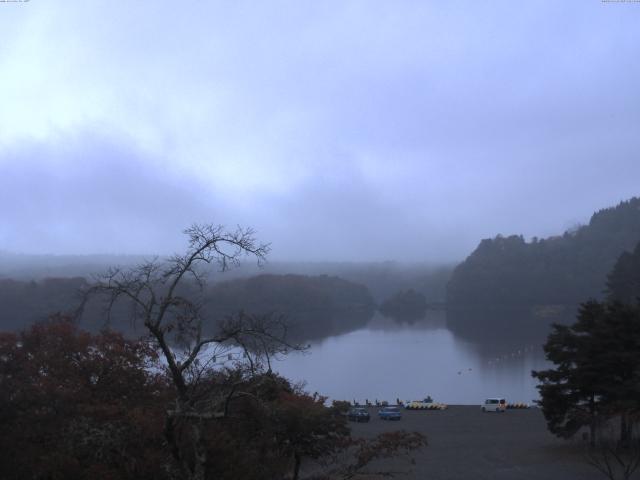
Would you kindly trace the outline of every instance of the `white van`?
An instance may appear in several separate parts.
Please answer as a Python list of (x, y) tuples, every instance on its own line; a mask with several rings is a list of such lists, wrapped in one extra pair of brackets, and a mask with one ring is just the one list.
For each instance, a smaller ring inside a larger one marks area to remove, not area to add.
[(483, 412), (491, 411), (498, 412), (502, 412), (506, 411), (507, 404), (505, 399), (497, 397), (493, 398), (486, 399), (483, 405), (480, 406)]

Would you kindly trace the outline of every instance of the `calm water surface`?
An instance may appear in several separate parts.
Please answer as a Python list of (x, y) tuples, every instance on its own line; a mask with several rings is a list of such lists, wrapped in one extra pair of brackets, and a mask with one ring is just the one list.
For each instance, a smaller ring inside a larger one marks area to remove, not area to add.
[(395, 402), (396, 398), (403, 400), (421, 399), (429, 395), (436, 401), (451, 404), (480, 404), (486, 397), (503, 396), (510, 402), (530, 402), (538, 397), (536, 382), (530, 375), (531, 370), (545, 368), (546, 364), (539, 342), (525, 340), (496, 343), (492, 345), (476, 343), (458, 338), (447, 328), (443, 312), (430, 312), (425, 320), (411, 324), (400, 324), (376, 315), (366, 328), (312, 343), (308, 353), (291, 355), (279, 362), (276, 368), (281, 374), (294, 381), (306, 381), (308, 392), (316, 391), (333, 399), (356, 400), (363, 403), (365, 399)]

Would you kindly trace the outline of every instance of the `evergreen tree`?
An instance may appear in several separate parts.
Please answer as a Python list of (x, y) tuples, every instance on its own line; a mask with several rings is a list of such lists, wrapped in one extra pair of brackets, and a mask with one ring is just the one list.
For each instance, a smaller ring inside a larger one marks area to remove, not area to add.
[(620, 255), (612, 271), (607, 278), (607, 292), (609, 300), (618, 301), (624, 303), (635, 303), (640, 297), (640, 243), (638, 243), (633, 252), (625, 252)]
[(542, 382), (538, 388), (542, 398), (540, 402), (550, 432), (562, 437), (571, 437), (583, 427), (589, 426), (593, 445), (598, 424), (616, 417), (621, 420), (620, 439), (623, 443), (628, 441), (631, 431), (631, 421), (640, 411), (640, 305), (635, 306), (614, 302), (604, 303), (589, 301), (581, 306), (576, 323), (570, 326), (555, 325), (544, 347), (547, 359), (555, 364), (555, 368), (531, 373)]

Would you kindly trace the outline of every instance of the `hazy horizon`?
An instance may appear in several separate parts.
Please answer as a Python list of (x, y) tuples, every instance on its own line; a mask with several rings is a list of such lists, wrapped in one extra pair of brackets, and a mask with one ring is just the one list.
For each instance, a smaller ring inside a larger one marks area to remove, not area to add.
[[(515, 235), (524, 237), (525, 242), (531, 242), (533, 238), (548, 238), (559, 236), (580, 226), (588, 225), (590, 217), (597, 211), (616, 206), (612, 204), (596, 209), (583, 219), (565, 223), (562, 231), (552, 232), (547, 235), (532, 235), (526, 238), (521, 232), (497, 232), (491, 236), (478, 238), (470, 250), (459, 257), (451, 258), (426, 258), (404, 259), (385, 258), (375, 259), (329, 258), (325, 259), (303, 258), (273, 258), (271, 250), (266, 259), (266, 265), (282, 265), (291, 264), (304, 265), (338, 264), (345, 265), (352, 264), (356, 265), (371, 264), (395, 264), (401, 266), (408, 266), (421, 265), (435, 268), (454, 265), (461, 262), (472, 253), (482, 240), (495, 238), (497, 236), (508, 236)], [(0, 248), (0, 256), (35, 258), (73, 259), (77, 260), (86, 259), (92, 259), (96, 260), (102, 258), (110, 261), (114, 258), (118, 258), (135, 260), (140, 259), (149, 259), (153, 257), (163, 257), (182, 252), (180, 245), (173, 251), (156, 252), (152, 251), (144, 252), (72, 252), (34, 252), (16, 251)], [(260, 241), (264, 241), (257, 232), (256, 236)], [(183, 238), (183, 247), (186, 247), (186, 238)], [(227, 228), (231, 230), (236, 227), (230, 226)], [(622, 202), (630, 199), (621, 199)], [(273, 243), (269, 247), (273, 249)]]

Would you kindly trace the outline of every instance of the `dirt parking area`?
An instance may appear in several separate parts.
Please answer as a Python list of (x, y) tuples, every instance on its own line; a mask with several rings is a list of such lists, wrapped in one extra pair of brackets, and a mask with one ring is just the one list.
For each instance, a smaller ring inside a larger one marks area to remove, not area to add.
[(443, 411), (403, 411), (403, 418), (399, 421), (385, 421), (377, 418), (377, 408), (370, 408), (371, 419), (369, 423), (351, 423), (354, 436), (370, 437), (382, 432), (401, 429), (420, 432), (427, 437), (429, 445), (413, 455), (415, 465), (394, 460), (373, 465), (371, 470), (409, 471), (408, 475), (398, 474), (396, 478), (409, 479), (439, 479), (456, 480), (460, 479), (523, 480), (543, 479), (548, 480), (601, 480), (606, 478), (585, 462), (584, 455), (578, 442), (568, 442), (557, 438), (547, 431), (544, 417), (539, 409), (509, 410), (503, 413), (482, 413), (479, 406), (453, 406)]

